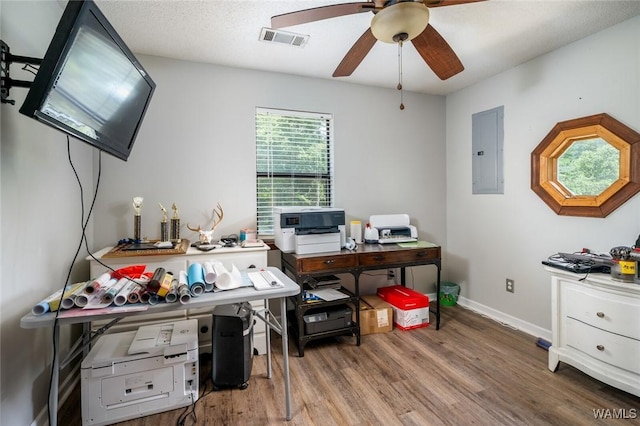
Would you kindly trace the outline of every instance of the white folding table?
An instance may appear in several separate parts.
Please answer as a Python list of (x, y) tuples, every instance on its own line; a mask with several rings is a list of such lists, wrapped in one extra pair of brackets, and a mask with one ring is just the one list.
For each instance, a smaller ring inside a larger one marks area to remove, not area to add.
[[(207, 293), (197, 297), (192, 297), (188, 303), (161, 303), (154, 305), (144, 305), (141, 310), (137, 310), (141, 305), (127, 305), (94, 311), (75, 308), (68, 311), (61, 311), (57, 319), (55, 312), (50, 312), (40, 316), (36, 316), (30, 313), (22, 317), (20, 324), (23, 329), (31, 329), (45, 327), (53, 327), (54, 359), (52, 365), (52, 371), (51, 390), (49, 398), (49, 407), (52, 419), (52, 426), (57, 425), (58, 396), (60, 363), (59, 356), (59, 330), (62, 325), (84, 324), (85, 332), (74, 345), (65, 361), (76, 357), (82, 352), (86, 356), (88, 344), (99, 335), (91, 336), (87, 335), (89, 329), (88, 324), (93, 321), (109, 319), (113, 320), (105, 328), (109, 327), (125, 317), (187, 309), (209, 307), (255, 300), (264, 300), (265, 308), (263, 312), (256, 312), (257, 316), (266, 323), (267, 327), (277, 332), (282, 336), (283, 370), (285, 386), (285, 401), (286, 419), (291, 421), (291, 399), (288, 354), (288, 337), (286, 307), (286, 298), (297, 294), (301, 291), (298, 285), (277, 268), (270, 267), (266, 269), (274, 274), (285, 286), (264, 290), (257, 290), (253, 287), (241, 287), (236, 289), (217, 292)], [(268, 301), (272, 299), (280, 299), (280, 322), (270, 314)], [(267, 378), (272, 377), (271, 357), (270, 334), (267, 330), (266, 336), (267, 350)], [(67, 362), (62, 362), (63, 367)]]

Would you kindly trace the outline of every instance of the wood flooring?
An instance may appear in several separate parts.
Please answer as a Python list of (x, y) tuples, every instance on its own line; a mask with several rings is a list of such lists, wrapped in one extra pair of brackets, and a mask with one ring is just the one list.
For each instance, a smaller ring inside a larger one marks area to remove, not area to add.
[[(292, 420), (285, 421), (284, 391), (280, 337), (276, 335), (272, 338), (273, 356), (273, 378), (266, 379), (266, 356), (255, 356), (248, 389), (211, 391), (210, 359), (201, 360), (200, 398), (194, 406), (118, 423), (119, 426), (200, 425), (520, 425), (640, 425), (640, 398), (608, 386), (563, 363), (555, 374), (547, 369), (547, 352), (535, 344), (535, 338), (461, 307), (442, 307), (441, 329), (436, 332), (434, 324), (426, 328), (362, 336), (361, 346), (356, 346), (355, 338), (347, 336), (310, 342), (305, 348), (304, 357), (299, 357), (295, 343), (290, 341), (289, 352), (292, 398)], [(59, 424), (66, 426), (81, 425), (80, 389), (76, 389), (59, 411)]]

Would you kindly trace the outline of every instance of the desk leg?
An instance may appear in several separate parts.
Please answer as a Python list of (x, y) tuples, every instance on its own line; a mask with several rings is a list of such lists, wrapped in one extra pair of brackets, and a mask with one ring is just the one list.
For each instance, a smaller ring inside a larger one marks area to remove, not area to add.
[(286, 298), (282, 297), (281, 299), (281, 325), (282, 329), (281, 334), (282, 340), (283, 362), (283, 370), (285, 382), (285, 394), (286, 416), (286, 421), (291, 420), (291, 406), (290, 381), (288, 351), (288, 335), (287, 312)]
[(353, 274), (354, 278), (355, 291), (356, 299), (356, 321), (357, 325), (356, 336), (356, 342), (357, 346), (361, 346), (361, 331), (360, 324), (361, 326), (360, 317), (360, 295), (359, 282), (360, 272), (356, 272)]
[(270, 327), (271, 321), (271, 314), (269, 306), (269, 300), (265, 298), (264, 302), (265, 308), (265, 318), (266, 320), (265, 335), (267, 355), (267, 378), (271, 379), (272, 375), (272, 369), (271, 348), (270, 337), (271, 325)]
[(51, 389), (49, 397), (49, 406), (50, 426), (57, 426), (58, 406), (59, 380), (59, 334), (60, 326), (56, 323), (53, 329), (53, 340), (54, 348), (51, 376)]
[(436, 301), (436, 330), (439, 330), (440, 326), (440, 289), (441, 279), (440, 277), (441, 273), (441, 269), (440, 265), (435, 265), (437, 266), (437, 270)]

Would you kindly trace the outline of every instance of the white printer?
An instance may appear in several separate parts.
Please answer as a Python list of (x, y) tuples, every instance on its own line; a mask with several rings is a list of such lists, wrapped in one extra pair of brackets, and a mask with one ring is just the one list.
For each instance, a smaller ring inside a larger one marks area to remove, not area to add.
[(338, 251), (344, 246), (345, 222), (345, 214), (344, 209), (323, 207), (304, 206), (306, 207), (273, 207), (274, 219), (275, 245), (283, 252), (294, 252), (298, 254), (307, 254)]
[(108, 334), (100, 337), (81, 365), (82, 419), (83, 425), (104, 425), (187, 406), (198, 400), (199, 378), (198, 351), (198, 321), (193, 319), (163, 324), (143, 326), (136, 331)]
[(371, 215), (369, 221), (370, 231), (365, 231), (365, 242), (370, 243), (377, 243), (381, 244), (390, 243), (413, 242), (417, 242), (417, 228), (410, 224), (410, 219), (408, 214), (388, 214), (386, 215)]

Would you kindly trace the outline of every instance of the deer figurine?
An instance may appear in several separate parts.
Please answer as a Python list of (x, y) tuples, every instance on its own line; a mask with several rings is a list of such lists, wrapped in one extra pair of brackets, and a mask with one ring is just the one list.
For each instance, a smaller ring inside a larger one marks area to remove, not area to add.
[(223, 210), (220, 204), (218, 203), (216, 208), (213, 209), (213, 213), (218, 219), (214, 219), (212, 227), (210, 230), (203, 230), (200, 225), (196, 228), (190, 227), (188, 223), (187, 228), (192, 231), (199, 233), (199, 242), (202, 244), (211, 244), (213, 240), (213, 235), (215, 230), (223, 218)]

